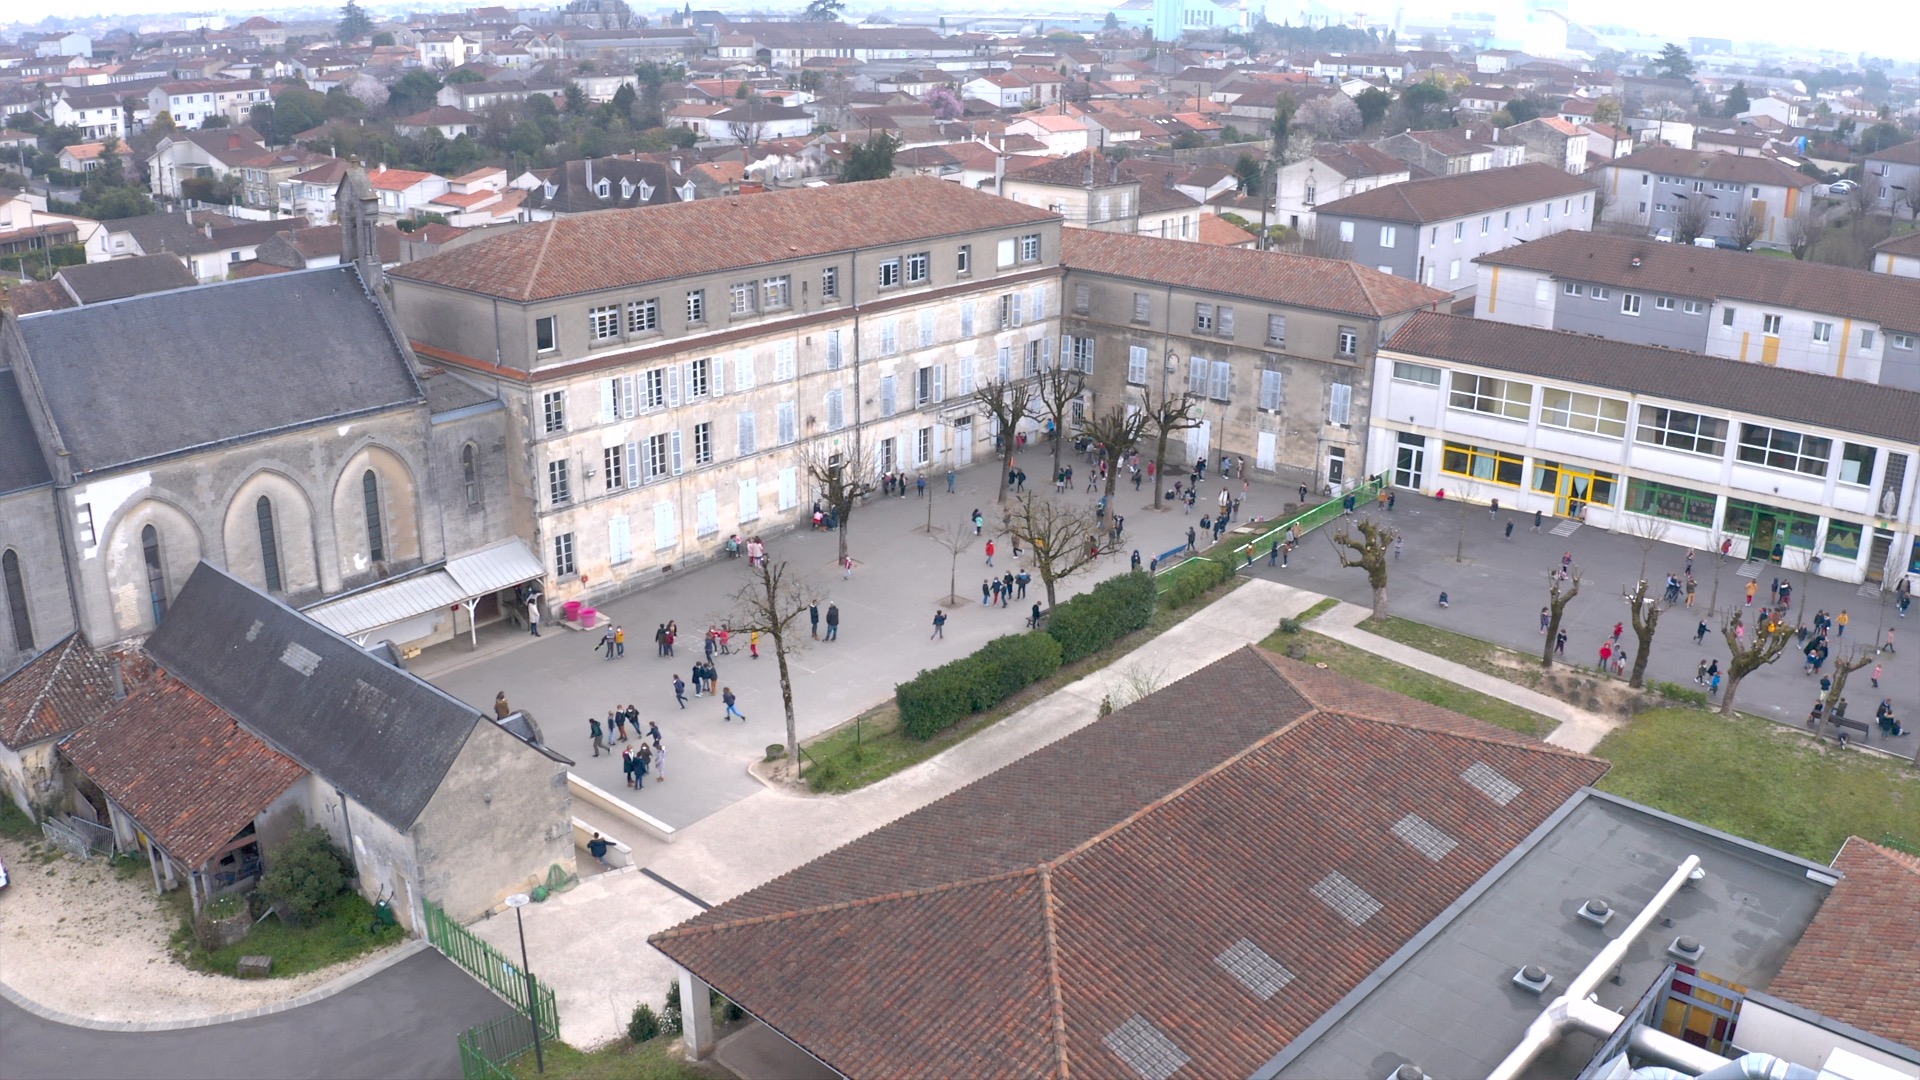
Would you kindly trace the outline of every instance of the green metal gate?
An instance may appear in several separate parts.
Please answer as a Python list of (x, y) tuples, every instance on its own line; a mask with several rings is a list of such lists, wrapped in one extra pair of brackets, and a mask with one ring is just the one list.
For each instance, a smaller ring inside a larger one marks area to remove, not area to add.
[(450, 918), (435, 904), (427, 901), (424, 905), (426, 937), (430, 943), (512, 1004), (520, 1014), (533, 1018), (546, 1038), (558, 1039), (558, 1018), (554, 992), (490, 945)]

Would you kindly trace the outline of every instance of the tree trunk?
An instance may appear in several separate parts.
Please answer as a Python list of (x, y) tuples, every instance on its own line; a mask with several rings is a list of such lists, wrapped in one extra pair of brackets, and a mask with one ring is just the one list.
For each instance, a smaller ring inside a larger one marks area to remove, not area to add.
[(1643, 688), (1645, 671), (1648, 664), (1648, 650), (1651, 633), (1643, 637), (1631, 671), (1629, 682), (1630, 688), (1637, 689)]
[(1550, 669), (1553, 663), (1554, 647), (1561, 620), (1559, 612), (1551, 613), (1544, 644), (1541, 665), (1543, 669)]
[(1164, 505), (1165, 501), (1163, 497), (1165, 468), (1168, 438), (1164, 431), (1158, 435), (1153, 475), (1150, 479), (1153, 487), (1149, 509), (1162, 512), (1167, 509)]
[(796, 721), (793, 702), (793, 695), (786, 650), (781, 633), (776, 630), (771, 632), (778, 669), (785, 720), (786, 746), (791, 778), (798, 779), (800, 775), (800, 768)]
[(1387, 589), (1385, 585), (1373, 586), (1372, 593), (1373, 619), (1384, 619), (1388, 613)]
[(836, 526), (839, 565), (844, 566), (849, 554), (849, 547), (848, 532), (850, 520), (850, 514), (841, 509)]
[(1042, 573), (1041, 578), (1047, 597), (1047, 607), (1049, 611), (1056, 606), (1055, 580), (1050, 573)]
[(1054, 475), (1058, 476), (1062, 466), (1064, 447), (1063, 431), (1057, 420), (1050, 440), (1052, 445), (1052, 459)]
[(996, 504), (1005, 505), (1009, 492), (1009, 475), (1015, 467), (1013, 433), (1009, 430), (1002, 432), (1006, 450), (1001, 465), (997, 491)]
[(1737, 690), (1745, 675), (1730, 665), (1728, 670), (1723, 689), (1723, 695), (1719, 710), (1721, 716), (1731, 718), (1735, 712), (1735, 701)]

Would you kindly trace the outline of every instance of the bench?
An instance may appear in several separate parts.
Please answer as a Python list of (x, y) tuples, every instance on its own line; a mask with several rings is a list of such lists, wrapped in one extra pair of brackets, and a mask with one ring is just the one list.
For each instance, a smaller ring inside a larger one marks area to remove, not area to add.
[(241, 978), (261, 978), (268, 977), (271, 973), (272, 962), (270, 956), (264, 955), (246, 955), (239, 958), (237, 964), (237, 975)]
[(1858, 732), (1862, 743), (1870, 741), (1871, 726), (1867, 721), (1849, 719), (1842, 716), (1830, 718), (1829, 723), (1836, 728)]

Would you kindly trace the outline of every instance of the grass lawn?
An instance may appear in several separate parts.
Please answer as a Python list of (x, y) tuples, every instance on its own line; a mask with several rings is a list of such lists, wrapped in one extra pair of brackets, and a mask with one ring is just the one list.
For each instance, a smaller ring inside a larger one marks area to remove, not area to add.
[(1632, 723), (1608, 735), (1593, 752), (1614, 765), (1598, 786), (1606, 791), (1814, 861), (1828, 863), (1849, 834), (1920, 850), (1920, 774), (1901, 762), (1855, 751), (1842, 751), (1765, 720), (1742, 716), (1730, 721), (1704, 710), (1670, 708), (1642, 712)]
[(843, 793), (867, 786), (932, 757), (1066, 685), (1104, 667), (1172, 627), (1237, 586), (1239, 579), (1230, 577), (1204, 597), (1177, 609), (1160, 608), (1147, 626), (1113, 642), (1091, 656), (1062, 667), (1052, 675), (1015, 694), (993, 708), (974, 715), (924, 741), (901, 731), (897, 706), (891, 700), (802, 744), (803, 774), (814, 792)]
[(1297, 621), (1303, 624), (1311, 621), (1338, 606), (1341, 601), (1336, 598), (1328, 597), (1312, 606), (1297, 617)]
[(0, 797), (0, 835), (23, 840), (37, 840), (43, 835), (40, 827), (15, 804), (10, 797)]
[(1545, 735), (1556, 726), (1554, 721), (1508, 702), (1478, 692), (1309, 631), (1291, 635), (1277, 632), (1261, 642), (1261, 647), (1284, 653), (1288, 645), (1297, 643), (1306, 647), (1305, 663), (1324, 663), (1341, 674), (1505, 728), (1537, 737)]
[(190, 926), (191, 903), (186, 890), (174, 890), (165, 900), (175, 905), (183, 921), (172, 937), (177, 957), (190, 968), (235, 977), (238, 958), (247, 954), (272, 956), (272, 977), (285, 977), (314, 971), (403, 940), (406, 932), (398, 926), (385, 926), (372, 931), (373, 907), (357, 893), (342, 894), (312, 925), (294, 927), (281, 922), (277, 913), (266, 917), (241, 941), (225, 949), (208, 951), (194, 938)]
[(1541, 676), (1537, 655), (1524, 654), (1472, 637), (1403, 618), (1390, 616), (1383, 618), (1369, 618), (1359, 623), (1359, 628), (1377, 635), (1529, 688), (1538, 688)]
[(708, 1080), (729, 1075), (717, 1067), (687, 1061), (681, 1053), (679, 1040), (662, 1037), (636, 1045), (623, 1037), (606, 1047), (589, 1053), (559, 1042), (543, 1043), (545, 1072), (536, 1072), (535, 1055), (529, 1050), (507, 1064), (507, 1072), (518, 1080)]

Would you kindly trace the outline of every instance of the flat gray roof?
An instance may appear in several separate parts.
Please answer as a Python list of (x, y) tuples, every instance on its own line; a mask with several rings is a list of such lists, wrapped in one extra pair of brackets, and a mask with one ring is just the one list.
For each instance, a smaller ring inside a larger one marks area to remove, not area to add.
[[(1756, 990), (1769, 985), (1830, 891), (1828, 885), (1807, 876), (1826, 868), (1589, 789), (1573, 797), (1563, 811), (1321, 1021), (1254, 1075), (1261, 1078), (1385, 1077), (1400, 1064), (1413, 1063), (1433, 1076), (1485, 1076), (1511, 1051), (1534, 1018), (1611, 939), (1619, 935), (1688, 855), (1698, 855), (1707, 877), (1682, 889), (1663, 911), (1671, 926), (1655, 923), (1628, 952), (1617, 983), (1603, 979), (1596, 993), (1602, 1006), (1629, 1011), (1670, 961), (1666, 947), (1683, 933), (1705, 943), (1701, 972)], [(1557, 1080), (1577, 1075), (1600, 1045), (1592, 1035), (1569, 1034), (1533, 1064), (1526, 1076)], [(1514, 986), (1511, 977), (1524, 964), (1541, 965), (1554, 979), (1543, 995)], [(1577, 917), (1579, 907), (1593, 896), (1606, 900), (1616, 913), (1604, 928)]]

